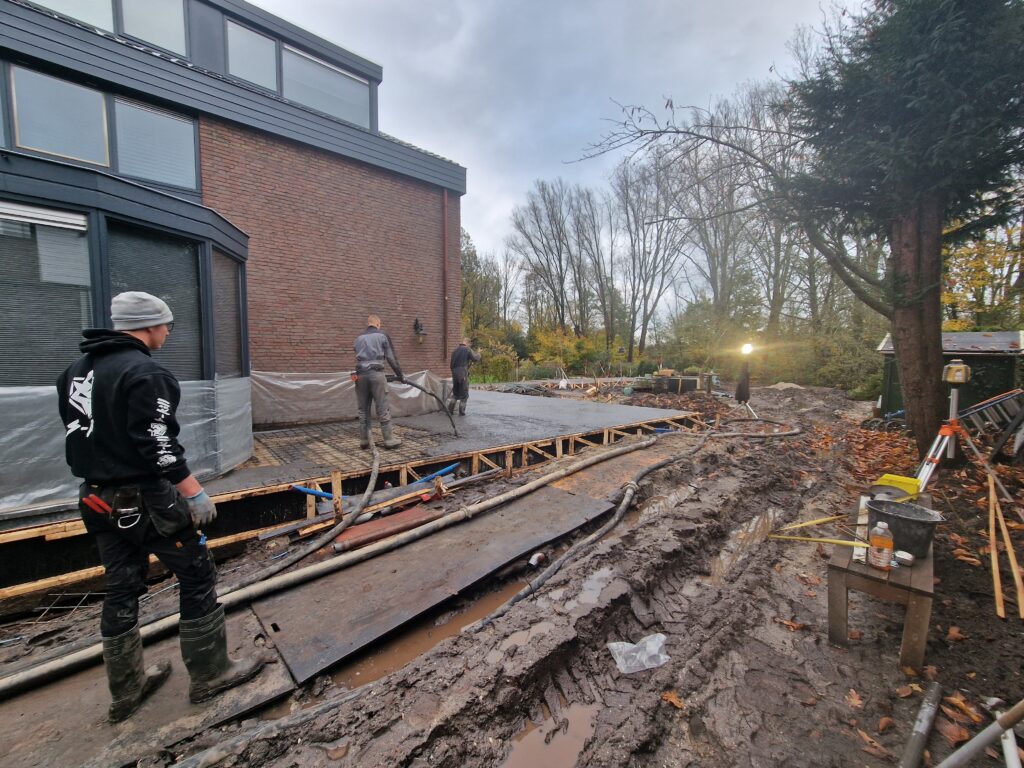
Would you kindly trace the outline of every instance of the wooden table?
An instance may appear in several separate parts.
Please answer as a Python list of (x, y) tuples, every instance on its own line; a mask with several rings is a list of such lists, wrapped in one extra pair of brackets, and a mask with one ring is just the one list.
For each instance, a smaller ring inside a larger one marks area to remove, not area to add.
[(903, 604), (906, 608), (900, 654), (900, 667), (909, 667), (919, 672), (923, 667), (934, 589), (932, 556), (917, 559), (912, 567), (901, 566), (886, 572), (853, 560), (854, 547), (836, 546), (828, 565), (828, 610), (829, 642), (835, 645), (846, 646), (848, 641), (848, 593), (852, 588), (881, 599)]

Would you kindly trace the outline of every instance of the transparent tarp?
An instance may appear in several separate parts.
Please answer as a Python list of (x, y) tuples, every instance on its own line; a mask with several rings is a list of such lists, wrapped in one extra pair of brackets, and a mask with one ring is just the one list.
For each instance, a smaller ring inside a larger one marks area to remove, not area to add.
[[(65, 431), (57, 412), (57, 395), (55, 387), (0, 387), (0, 522), (21, 517), (34, 508), (40, 511), (73, 503), (79, 481), (71, 475), (65, 460), (64, 445)], [(180, 439), (185, 448), (190, 467), (202, 479), (225, 473), (249, 458), (253, 447), (250, 386), (248, 377), (215, 380), (182, 382), (182, 398), (177, 415), (182, 428)]]
[[(313, 374), (309, 373), (276, 373), (253, 371), (251, 375), (253, 421), (260, 426), (324, 422), (358, 418), (358, 413), (354, 383), (349, 372)], [(389, 402), (393, 416), (412, 416), (440, 410), (440, 406), (435, 399), (408, 385), (393, 382), (388, 385)], [(443, 400), (450, 388), (450, 383), (429, 371), (422, 371), (407, 375), (406, 379), (428, 390)]]

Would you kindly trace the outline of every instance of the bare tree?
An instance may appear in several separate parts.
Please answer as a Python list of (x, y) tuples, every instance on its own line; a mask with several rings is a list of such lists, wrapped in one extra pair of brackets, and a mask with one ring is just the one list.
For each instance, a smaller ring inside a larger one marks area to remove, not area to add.
[(599, 199), (592, 190), (576, 186), (571, 201), (572, 230), (577, 251), (585, 261), (593, 293), (604, 329), (606, 351), (610, 351), (615, 339), (616, 305), (615, 274), (615, 250), (617, 243), (617, 225), (614, 208), (609, 198)]

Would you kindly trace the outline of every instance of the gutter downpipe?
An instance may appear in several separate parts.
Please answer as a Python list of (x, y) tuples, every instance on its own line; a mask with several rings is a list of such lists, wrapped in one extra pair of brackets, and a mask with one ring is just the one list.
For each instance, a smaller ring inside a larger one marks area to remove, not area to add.
[(442, 191), (442, 294), (443, 301), (442, 316), (442, 353), (444, 362), (448, 360), (448, 311), (449, 307), (448, 282), (448, 191), (445, 187)]

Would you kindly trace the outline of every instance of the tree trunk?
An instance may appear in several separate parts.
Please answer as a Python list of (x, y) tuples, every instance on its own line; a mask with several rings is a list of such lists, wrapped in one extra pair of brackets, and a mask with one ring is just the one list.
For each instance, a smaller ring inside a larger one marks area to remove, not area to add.
[(916, 441), (919, 453), (923, 457), (932, 443), (942, 421), (948, 413), (946, 385), (940, 380), (943, 363), (941, 329), (942, 227), (946, 200), (940, 195), (932, 194), (924, 196), (906, 212), (895, 219), (890, 226), (894, 309), (892, 320), (892, 337), (908, 424)]

